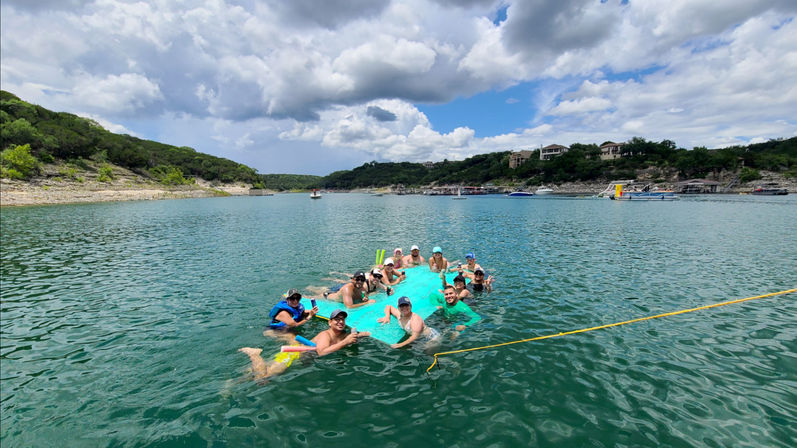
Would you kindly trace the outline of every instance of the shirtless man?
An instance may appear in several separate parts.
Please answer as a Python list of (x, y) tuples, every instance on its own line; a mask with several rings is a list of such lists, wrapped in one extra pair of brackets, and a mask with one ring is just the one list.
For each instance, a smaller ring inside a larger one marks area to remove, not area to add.
[[(345, 332), (347, 312), (337, 309), (331, 313), (329, 321), (329, 329), (322, 331), (311, 340), (316, 344), (315, 350), (319, 356), (324, 356), (349, 345), (357, 343), (359, 338), (370, 336), (370, 332), (359, 332), (353, 331), (347, 334)], [(297, 352), (290, 352), (278, 353), (272, 361), (266, 362), (261, 355), (262, 349), (249, 347), (244, 347), (238, 350), (248, 355), (252, 364), (252, 370), (255, 380), (260, 382), (271, 376), (284, 372), (301, 353)]]
[(432, 272), (445, 272), (448, 267), (448, 260), (442, 256), (442, 249), (438, 246), (433, 247), (433, 256), (429, 260), (429, 267)]
[(358, 343), (359, 338), (370, 336), (370, 332), (357, 332), (353, 327), (350, 333), (345, 333), (347, 313), (340, 309), (336, 309), (330, 314), (329, 325), (329, 329), (323, 331), (317, 335), (313, 340), (316, 344), (316, 351), (320, 357), (336, 351), (349, 345)]
[(420, 255), (419, 248), (417, 245), (412, 245), (410, 254), (405, 256), (402, 261), (403, 265), (408, 268), (411, 267), (419, 266), (425, 263), (425, 259)]
[(384, 274), (383, 282), (387, 285), (392, 286), (397, 284), (406, 278), (405, 272), (401, 272), (394, 269), (394, 262), (392, 258), (387, 258), (384, 262), (383, 268), (384, 270), (383, 274)]
[(343, 285), (338, 291), (330, 293), (324, 293), (324, 297), (330, 300), (339, 301), (343, 302), (346, 308), (357, 308), (371, 303), (372, 301), (366, 296), (364, 286), (366, 278), (364, 273), (361, 271), (357, 271), (351, 279), (351, 282)]

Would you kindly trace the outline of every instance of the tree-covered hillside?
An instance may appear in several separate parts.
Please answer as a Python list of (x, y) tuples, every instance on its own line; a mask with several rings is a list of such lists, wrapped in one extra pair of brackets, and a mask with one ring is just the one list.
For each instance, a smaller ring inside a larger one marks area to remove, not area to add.
[(92, 159), (102, 162), (106, 161), (154, 178), (177, 174), (224, 182), (239, 181), (253, 183), (260, 181), (256, 171), (248, 166), (225, 159), (197, 152), (190, 147), (178, 147), (125, 135), (111, 133), (92, 120), (68, 113), (51, 111), (40, 106), (28, 103), (5, 91), (0, 91), (0, 130), (3, 151), (15, 149), (17, 153), (25, 152), (16, 148), (28, 145), (30, 153), (36, 160), (47, 163), (57, 159), (66, 160)]
[(446, 161), (435, 163), (429, 169), (419, 163), (384, 163), (370, 162), (351, 170), (334, 172), (320, 180), (324, 188), (348, 189), (402, 184), (408, 187), (433, 184), (466, 184), (477, 185), (490, 182), (499, 183), (517, 181), (532, 185), (579, 181), (598, 181), (635, 178), (638, 171), (654, 169), (663, 174), (675, 173), (682, 179), (717, 175), (721, 172), (739, 173), (742, 181), (756, 180), (759, 170), (781, 172), (790, 177), (797, 177), (797, 138), (772, 140), (764, 143), (710, 150), (701, 147), (688, 150), (678, 147), (669, 139), (658, 143), (635, 137), (622, 147), (623, 157), (613, 160), (601, 160), (599, 145), (574, 143), (566, 153), (547, 161), (540, 160), (538, 150), (533, 151), (530, 159), (515, 169), (509, 169), (509, 151), (477, 155), (461, 161)]

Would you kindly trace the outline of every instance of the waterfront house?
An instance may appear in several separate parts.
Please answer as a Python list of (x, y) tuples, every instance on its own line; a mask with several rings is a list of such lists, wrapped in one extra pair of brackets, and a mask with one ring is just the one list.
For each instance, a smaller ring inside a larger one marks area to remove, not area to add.
[(547, 146), (540, 149), (540, 160), (549, 160), (566, 152), (570, 149), (569, 148), (561, 145), (556, 144), (552, 144)]
[(602, 160), (611, 160), (616, 159), (621, 157), (621, 149), (624, 143), (616, 143), (609, 141), (601, 145), (600, 148), (601, 153), (599, 158)]
[(522, 150), (517, 152), (511, 152), (509, 160), (509, 168), (514, 169), (521, 165), (531, 158), (533, 151), (527, 150)]

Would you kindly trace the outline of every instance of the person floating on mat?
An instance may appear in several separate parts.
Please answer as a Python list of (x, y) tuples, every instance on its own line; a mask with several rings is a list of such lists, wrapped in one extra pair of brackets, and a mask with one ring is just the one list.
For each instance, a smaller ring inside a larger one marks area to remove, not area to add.
[(407, 345), (413, 342), (419, 338), (424, 338), (428, 343), (438, 338), (441, 334), (436, 330), (426, 326), (421, 316), (413, 312), (411, 302), (408, 297), (404, 296), (399, 298), (397, 304), (398, 308), (388, 305), (385, 308), (385, 316), (377, 319), (377, 323), (388, 324), (391, 319), (391, 315), (396, 317), (401, 328), (410, 335), (405, 341), (391, 345), (392, 348), (399, 348)]
[(460, 332), (464, 331), (467, 327), (481, 320), (481, 316), (476, 313), (466, 304), (460, 301), (453, 286), (448, 285), (444, 288), (442, 298), (439, 292), (433, 292), (430, 298), (431, 302), (443, 311), (443, 317), (447, 320), (456, 320), (452, 326), (454, 330)]
[(364, 286), (366, 279), (365, 274), (361, 271), (357, 271), (351, 278), (351, 282), (343, 284), (324, 293), (324, 297), (330, 300), (342, 302), (346, 308), (356, 308), (373, 303), (367, 296), (365, 292)]
[(384, 276), (381, 270), (377, 268), (374, 268), (368, 273), (365, 284), (366, 294), (367, 295), (378, 291), (379, 287), (383, 289), (387, 295), (391, 295), (393, 293), (393, 289), (389, 286), (385, 284), (383, 280)]
[(433, 256), (429, 260), (429, 267), (432, 272), (445, 272), (448, 268), (448, 260), (442, 256), (442, 249), (438, 246), (433, 247)]
[(405, 279), (406, 277), (405, 273), (398, 271), (394, 269), (394, 260), (391, 258), (387, 258), (384, 262), (383, 267), (383, 271), (384, 277), (383, 282), (387, 285), (392, 286), (396, 285)]
[[(320, 332), (310, 341), (316, 344), (315, 351), (320, 357), (334, 352), (349, 345), (357, 343), (360, 338), (371, 336), (369, 332), (356, 332), (353, 328), (351, 333), (345, 333), (347, 312), (337, 309), (330, 314), (329, 329)], [(293, 362), (301, 356), (302, 352), (278, 352), (271, 361), (265, 361), (261, 355), (262, 349), (250, 347), (242, 347), (239, 351), (248, 355), (252, 364), (251, 369), (257, 382), (261, 382), (271, 376), (284, 372)]]
[(405, 256), (403, 260), (403, 265), (407, 268), (418, 266), (425, 264), (425, 260), (420, 254), (419, 248), (417, 245), (413, 245), (411, 248), (410, 254)]

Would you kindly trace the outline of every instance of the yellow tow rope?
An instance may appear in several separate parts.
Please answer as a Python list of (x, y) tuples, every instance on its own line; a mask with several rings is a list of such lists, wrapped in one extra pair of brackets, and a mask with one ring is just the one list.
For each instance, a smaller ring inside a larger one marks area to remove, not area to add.
[(495, 348), (519, 343), (535, 341), (597, 330), (613, 327), (664, 317), (677, 315), (727, 305), (758, 299), (797, 292), (797, 289), (790, 289), (773, 293), (728, 301), (704, 306), (650, 316), (599, 326), (564, 332), (497, 344), (452, 351), (437, 353), (434, 354), (434, 361), (429, 367), (426, 372), (428, 373), (438, 362), (438, 356), (448, 355), (473, 351)]

